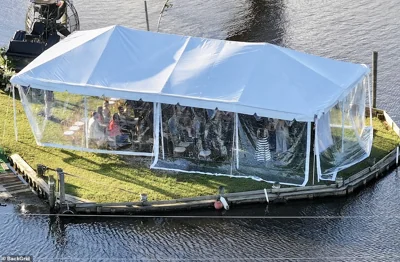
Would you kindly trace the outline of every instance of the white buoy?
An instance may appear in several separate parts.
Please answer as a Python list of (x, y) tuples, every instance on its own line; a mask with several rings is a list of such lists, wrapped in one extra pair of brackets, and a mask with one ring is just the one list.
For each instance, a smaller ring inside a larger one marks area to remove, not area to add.
[(220, 200), (223, 205), (225, 209), (225, 210), (229, 210), (229, 206), (225, 198), (221, 196), (220, 199)]
[(267, 191), (264, 187), (264, 191), (266, 198), (267, 203), (269, 203), (269, 199), (268, 196)]

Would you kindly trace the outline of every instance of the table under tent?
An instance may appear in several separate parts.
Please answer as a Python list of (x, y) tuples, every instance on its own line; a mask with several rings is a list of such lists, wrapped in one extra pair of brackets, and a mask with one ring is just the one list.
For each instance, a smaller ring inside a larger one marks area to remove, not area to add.
[(294, 185), (305, 185), (313, 168), (311, 163), (315, 163), (318, 178), (324, 180), (335, 180), (337, 172), (357, 163), (369, 156), (373, 140), (372, 121), (366, 124), (366, 114), (371, 118), (371, 111), (365, 104), (370, 103), (369, 70), (366, 66), (323, 58), (265, 43), (250, 43), (226, 41), (159, 33), (131, 29), (120, 26), (114, 26), (93, 30), (76, 32), (46, 51), (10, 80), (18, 91), (38, 145), (93, 152), (145, 156), (153, 158), (150, 168), (236, 177), (248, 177), (256, 180)]

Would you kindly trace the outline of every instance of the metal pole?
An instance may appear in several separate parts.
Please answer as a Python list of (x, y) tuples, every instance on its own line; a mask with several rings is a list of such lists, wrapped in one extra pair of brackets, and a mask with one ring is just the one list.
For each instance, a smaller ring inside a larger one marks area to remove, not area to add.
[(18, 140), (18, 136), (17, 123), (16, 110), (15, 93), (15, 87), (16, 86), (12, 85), (13, 101), (14, 118), (14, 124), (15, 138), (17, 142)]
[(62, 207), (65, 202), (65, 186), (64, 173), (62, 169), (61, 168), (57, 168), (57, 171), (56, 169), (59, 178), (60, 188), (59, 186), (59, 191), (60, 207)]
[(50, 210), (52, 210), (53, 211), (55, 207), (55, 186), (54, 179), (53, 175), (49, 175), (49, 181), (48, 179), (49, 189), (49, 202)]
[[(164, 141), (163, 126), (162, 119), (162, 115), (161, 104), (160, 102), (158, 108), (159, 121), (161, 132), (160, 131), (161, 135), (162, 151), (162, 157), (164, 161), (165, 158)], [(168, 145), (167, 146), (168, 148)]]
[(377, 66), (378, 56), (378, 52), (374, 51), (373, 50), (372, 65), (372, 79), (373, 97), (373, 102), (372, 107), (375, 108), (376, 108), (377, 87)]
[(345, 120), (344, 107), (344, 100), (343, 98), (342, 107), (342, 136), (341, 151), (343, 154), (344, 150), (344, 124)]
[(239, 169), (239, 144), (238, 127), (238, 123), (239, 119), (238, 117), (238, 113), (235, 113), (235, 136), (236, 136), (235, 140), (236, 144), (236, 168)]
[(85, 128), (85, 147), (88, 148), (89, 148), (89, 144), (88, 129), (88, 118), (87, 101), (87, 96), (84, 96), (84, 114), (85, 122), (84, 120), (85, 124), (84, 126)]
[(147, 6), (147, 2), (146, 0), (144, 1), (145, 11), (146, 19), (147, 31), (150, 31), (149, 25), (148, 12)]
[(313, 172), (312, 185), (316, 184), (315, 183), (315, 166), (316, 156), (314, 151), (313, 162)]

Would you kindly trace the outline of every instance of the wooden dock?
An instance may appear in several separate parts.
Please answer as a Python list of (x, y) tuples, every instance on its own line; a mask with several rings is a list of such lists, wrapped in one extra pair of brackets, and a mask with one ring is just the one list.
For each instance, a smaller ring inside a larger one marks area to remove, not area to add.
[(7, 164), (3, 163), (1, 163), (2, 170), (5, 170), (2, 172), (0, 172), (0, 200), (7, 201), (15, 199), (17, 197), (21, 197), (19, 196), (27, 194), (32, 194), (32, 191), (28, 184), (20, 177), (14, 174), (14, 173)]
[[(280, 203), (293, 200), (341, 196), (345, 196), (363, 188), (369, 183), (389, 173), (388, 171), (397, 166), (398, 162), (397, 148), (376, 163), (346, 179), (329, 185), (320, 185), (300, 187), (280, 188), (233, 193), (228, 193), (223, 195), (230, 206), (254, 203)], [(203, 196), (162, 201), (109, 203), (97, 203), (66, 194), (65, 197), (67, 209), (74, 213), (93, 214), (126, 214), (151, 213), (182, 210), (188, 210), (202, 208), (213, 208), (215, 202), (221, 195), (215, 195)], [(51, 197), (50, 185), (44, 180), (49, 178), (39, 176), (19, 155), (15, 154), (9, 157), (11, 164), (14, 168), (16, 174), (21, 176), (27, 183), (40, 196), (46, 199)], [(10, 187), (11, 192), (19, 192), (19, 190), (28, 190), (28, 186), (22, 187), (14, 185), (15, 178), (10, 175), (4, 175), (0, 180), (0, 184), (6, 182), (7, 192)], [(385, 111), (374, 109), (374, 115), (383, 118), (396, 133), (400, 136), (400, 130)], [(55, 194), (55, 197), (59, 204), (59, 210), (65, 211), (65, 207), (60, 202), (60, 195)], [(0, 194), (2, 189), (0, 185)]]
[[(12, 172), (12, 176), (19, 177), (22, 182), (23, 180), (28, 190), (35, 192), (38, 196), (40, 198), (47, 200), (51, 199), (51, 187), (46, 179), (48, 180), (48, 177), (43, 176), (39, 176), (36, 171), (17, 154), (13, 154), (8, 158), (10, 162), (10, 169)], [(77, 197), (71, 195), (65, 194), (66, 205), (68, 206), (71, 204), (89, 202), (89, 200), (84, 199)], [(55, 202), (59, 201), (59, 194), (56, 192), (52, 192), (55, 196)]]

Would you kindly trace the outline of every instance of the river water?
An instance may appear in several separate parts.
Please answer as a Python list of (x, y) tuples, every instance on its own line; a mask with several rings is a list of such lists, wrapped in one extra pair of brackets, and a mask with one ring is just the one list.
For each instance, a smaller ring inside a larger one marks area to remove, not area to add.
[[(353, 261), (400, 261), (400, 174), (393, 173), (354, 196), (347, 198), (297, 202), (274, 206), (235, 207), (226, 213), (207, 211), (193, 212), (189, 215), (220, 215), (216, 218), (87, 218), (64, 221), (47, 215), (33, 215), (39, 211), (26, 207), (12, 206), (0, 207), (0, 255), (15, 254), (28, 254), (34, 256), (35, 261), (54, 261), (55, 257), (63, 261), (110, 261), (170, 260), (179, 261), (212, 260), (223, 261)], [(365, 0), (346, 1), (308, 0), (171, 0), (172, 6), (164, 12), (159, 31), (214, 38), (247, 41), (264, 41), (318, 55), (342, 60), (371, 65), (371, 51), (379, 51), (378, 88), (377, 106), (386, 110), (399, 124), (400, 90), (396, 87), (400, 80), (397, 63), (400, 59), (400, 18), (400, 6), (396, 0), (369, 1)], [(100, 0), (94, 1), (74, 0), (75, 5), (80, 16), (82, 30), (117, 24), (146, 29), (143, 1)], [(6, 44), (16, 30), (23, 28), (24, 15), (28, 0), (0, 0), (0, 46)], [(165, 0), (148, 0), (151, 31), (156, 31), (158, 15)], [(243, 214), (257, 218), (225, 217)]]

